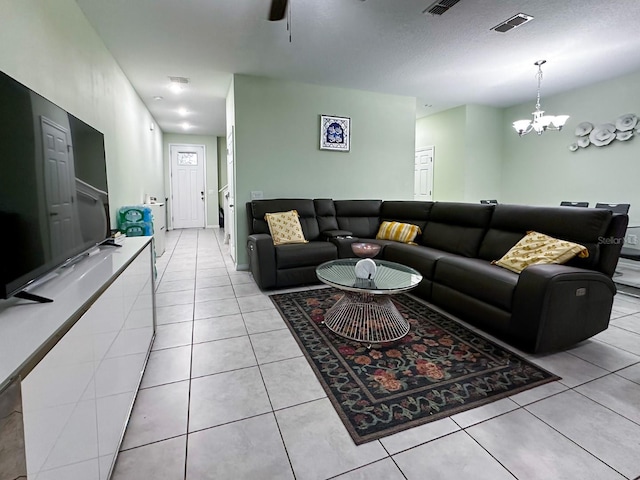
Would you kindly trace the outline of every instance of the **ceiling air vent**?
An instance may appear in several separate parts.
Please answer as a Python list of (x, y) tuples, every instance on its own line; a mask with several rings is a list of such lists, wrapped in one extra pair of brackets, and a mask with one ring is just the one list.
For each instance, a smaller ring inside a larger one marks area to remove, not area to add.
[(170, 82), (180, 84), (187, 84), (189, 83), (189, 79), (184, 77), (174, 76), (169, 76)]
[(438, 0), (425, 9), (422, 13), (429, 13), (433, 15), (441, 15), (443, 14), (460, 1), (461, 0)]
[(499, 24), (490, 29), (497, 32), (504, 33), (531, 21), (535, 17), (522, 13), (518, 13), (518, 14)]

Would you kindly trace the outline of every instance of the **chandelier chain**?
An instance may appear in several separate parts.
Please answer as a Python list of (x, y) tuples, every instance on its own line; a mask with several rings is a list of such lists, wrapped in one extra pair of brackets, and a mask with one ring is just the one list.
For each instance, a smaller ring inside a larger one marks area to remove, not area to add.
[(537, 79), (537, 95), (536, 110), (540, 110), (541, 104), (540, 106), (541, 92), (541, 81), (543, 77), (543, 73), (541, 68), (541, 64), (538, 64), (538, 71), (536, 75)]

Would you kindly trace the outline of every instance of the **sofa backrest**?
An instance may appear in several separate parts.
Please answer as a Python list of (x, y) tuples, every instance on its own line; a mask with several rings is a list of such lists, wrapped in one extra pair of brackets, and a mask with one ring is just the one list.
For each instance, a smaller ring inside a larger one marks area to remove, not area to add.
[(268, 225), (264, 218), (266, 213), (273, 213), (294, 210), (298, 212), (302, 229), (306, 240), (318, 240), (320, 232), (313, 200), (309, 199), (291, 199), (287, 198), (284, 199), (254, 200), (248, 203), (247, 213), (249, 225), (249, 233), (270, 233)]
[(435, 202), (431, 208), (428, 221), (423, 231), (422, 243), (426, 246), (468, 257), (476, 257), (481, 243), (490, 221), (495, 204), (479, 204), (444, 202)]
[[(392, 221), (404, 223), (410, 223), (418, 226), (423, 233), (429, 217), (429, 215), (434, 203), (429, 201), (384, 201), (381, 208), (381, 222), (386, 221)], [(422, 235), (418, 235), (415, 241), (418, 243), (422, 243)]]
[(627, 214), (617, 214), (613, 213), (610, 223), (604, 238), (600, 245), (600, 253), (599, 270), (612, 277), (615, 272), (616, 266), (619, 260), (621, 251), (626, 234), (629, 218)]
[(375, 238), (380, 224), (380, 220), (382, 200), (336, 200), (334, 203), (336, 213), (336, 217), (339, 229), (351, 231), (355, 237), (369, 238)]
[(589, 251), (589, 257), (584, 259), (575, 258), (567, 264), (586, 268), (595, 269), (606, 273), (611, 270), (610, 276), (613, 272), (610, 266), (604, 265), (612, 263), (613, 259), (610, 255), (605, 256), (605, 264), (601, 263), (603, 246), (607, 243), (605, 239), (611, 222), (612, 214), (609, 210), (599, 209), (556, 207), (546, 207), (500, 204), (495, 206), (489, 229), (486, 234), (479, 251), (479, 258), (487, 260), (498, 260), (529, 231), (536, 231), (553, 237), (578, 243), (585, 246)]
[(336, 214), (336, 211), (333, 199), (315, 199), (313, 200), (316, 212), (316, 216), (320, 232), (324, 232), (330, 230), (339, 230)]

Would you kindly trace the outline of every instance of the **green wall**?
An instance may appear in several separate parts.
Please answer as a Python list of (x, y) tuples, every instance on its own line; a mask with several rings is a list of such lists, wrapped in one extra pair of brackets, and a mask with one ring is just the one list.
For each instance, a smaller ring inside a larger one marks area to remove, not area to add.
[(125, 204), (142, 203), (145, 192), (156, 192), (158, 196), (164, 196), (164, 171), (162, 167), (162, 132), (97, 34), (90, 25), (74, 0), (32, 0), (28, 1), (0, 0), (0, 69), (100, 131), (104, 134), (112, 221), (114, 226), (117, 208)]
[(434, 145), (433, 187), (433, 199), (440, 201), (461, 201), (464, 197), (465, 174), (464, 157), (464, 138), (466, 111), (466, 107), (462, 106), (429, 116), (418, 119), (416, 123), (416, 149)]
[[(171, 191), (170, 182), (170, 144), (199, 145), (204, 145), (206, 161), (205, 169), (206, 213), (206, 223), (207, 227), (211, 227), (218, 226), (219, 221), (218, 214), (218, 146), (217, 137), (213, 136), (165, 133), (164, 137), (163, 148), (164, 166), (166, 173), (167, 171), (165, 188), (168, 198)], [(167, 209), (169, 221), (168, 229), (172, 229), (172, 201), (170, 197), (167, 203)]]
[[(230, 90), (233, 100), (233, 108), (228, 108), (228, 129), (235, 125), (235, 159), (236, 249), (239, 268), (246, 267), (248, 261), (244, 246), (247, 234), (244, 204), (249, 201), (251, 191), (262, 191), (265, 198), (287, 197), (353, 199), (379, 198), (386, 199), (413, 199), (415, 128), (415, 98), (290, 82), (236, 74)], [(320, 114), (351, 117), (351, 152), (334, 152), (319, 149)]]
[(500, 193), (502, 142), (500, 130), (502, 126), (502, 113), (499, 109), (476, 105), (464, 105), (416, 120), (416, 149), (434, 145), (434, 191), (433, 199), (437, 201), (463, 201), (476, 202), (481, 199), (498, 198)]
[(592, 207), (598, 202), (613, 203), (630, 203), (630, 225), (640, 225), (640, 190), (637, 184), (640, 177), (640, 138), (633, 138), (625, 142), (616, 141), (605, 147), (590, 146), (572, 153), (567, 147), (576, 140), (574, 132), (579, 123), (588, 121), (594, 124), (613, 123), (621, 115), (628, 113), (640, 114), (640, 96), (637, 92), (640, 81), (640, 72), (631, 74), (553, 96), (542, 97), (542, 108), (550, 114), (567, 114), (571, 116), (563, 131), (548, 131), (541, 135), (532, 133), (520, 138), (511, 127), (513, 121), (523, 118), (531, 118), (535, 97), (526, 103), (503, 109), (471, 105), (462, 106), (419, 119), (416, 123), (416, 147), (435, 145), (434, 174), (434, 199), (475, 202), (483, 198), (495, 198), (504, 203), (516, 203), (538, 205), (558, 205), (562, 201), (589, 201)]
[(498, 199), (501, 192), (502, 166), (502, 137), (503, 113), (501, 109), (477, 105), (467, 105), (467, 114), (465, 142), (466, 160), (465, 191), (464, 200), (468, 202), (477, 202), (482, 199)]
[(640, 84), (640, 72), (621, 77), (550, 97), (542, 97), (542, 108), (550, 114), (567, 114), (571, 116), (563, 130), (559, 132), (546, 132), (539, 136), (534, 133), (519, 138), (510, 126), (513, 121), (522, 118), (529, 118), (536, 100), (506, 109), (504, 113), (502, 195), (505, 202), (545, 205), (557, 205), (561, 200), (578, 201), (589, 201), (592, 207), (596, 202), (615, 203), (630, 203), (630, 225), (640, 223), (640, 189), (637, 182), (640, 177), (640, 138), (633, 138), (625, 142), (615, 141), (610, 145), (602, 147), (591, 146), (574, 152), (569, 151), (568, 146), (575, 141), (575, 128), (579, 123), (588, 121), (594, 124), (613, 123), (621, 114), (632, 113), (640, 115), (640, 96), (637, 89)]

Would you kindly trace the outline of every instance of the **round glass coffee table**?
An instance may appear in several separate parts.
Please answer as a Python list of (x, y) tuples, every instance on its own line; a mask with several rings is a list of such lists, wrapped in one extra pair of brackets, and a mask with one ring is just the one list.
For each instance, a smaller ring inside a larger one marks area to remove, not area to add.
[(319, 281), (344, 291), (344, 295), (325, 313), (324, 322), (328, 329), (337, 334), (348, 339), (369, 344), (395, 341), (405, 336), (409, 331), (409, 323), (400, 313), (391, 300), (391, 295), (407, 291), (417, 286), (423, 278), (415, 269), (393, 262), (374, 259), (377, 268), (374, 279), (358, 279), (355, 274), (355, 265), (361, 258), (350, 258), (330, 261), (322, 264), (315, 269)]

